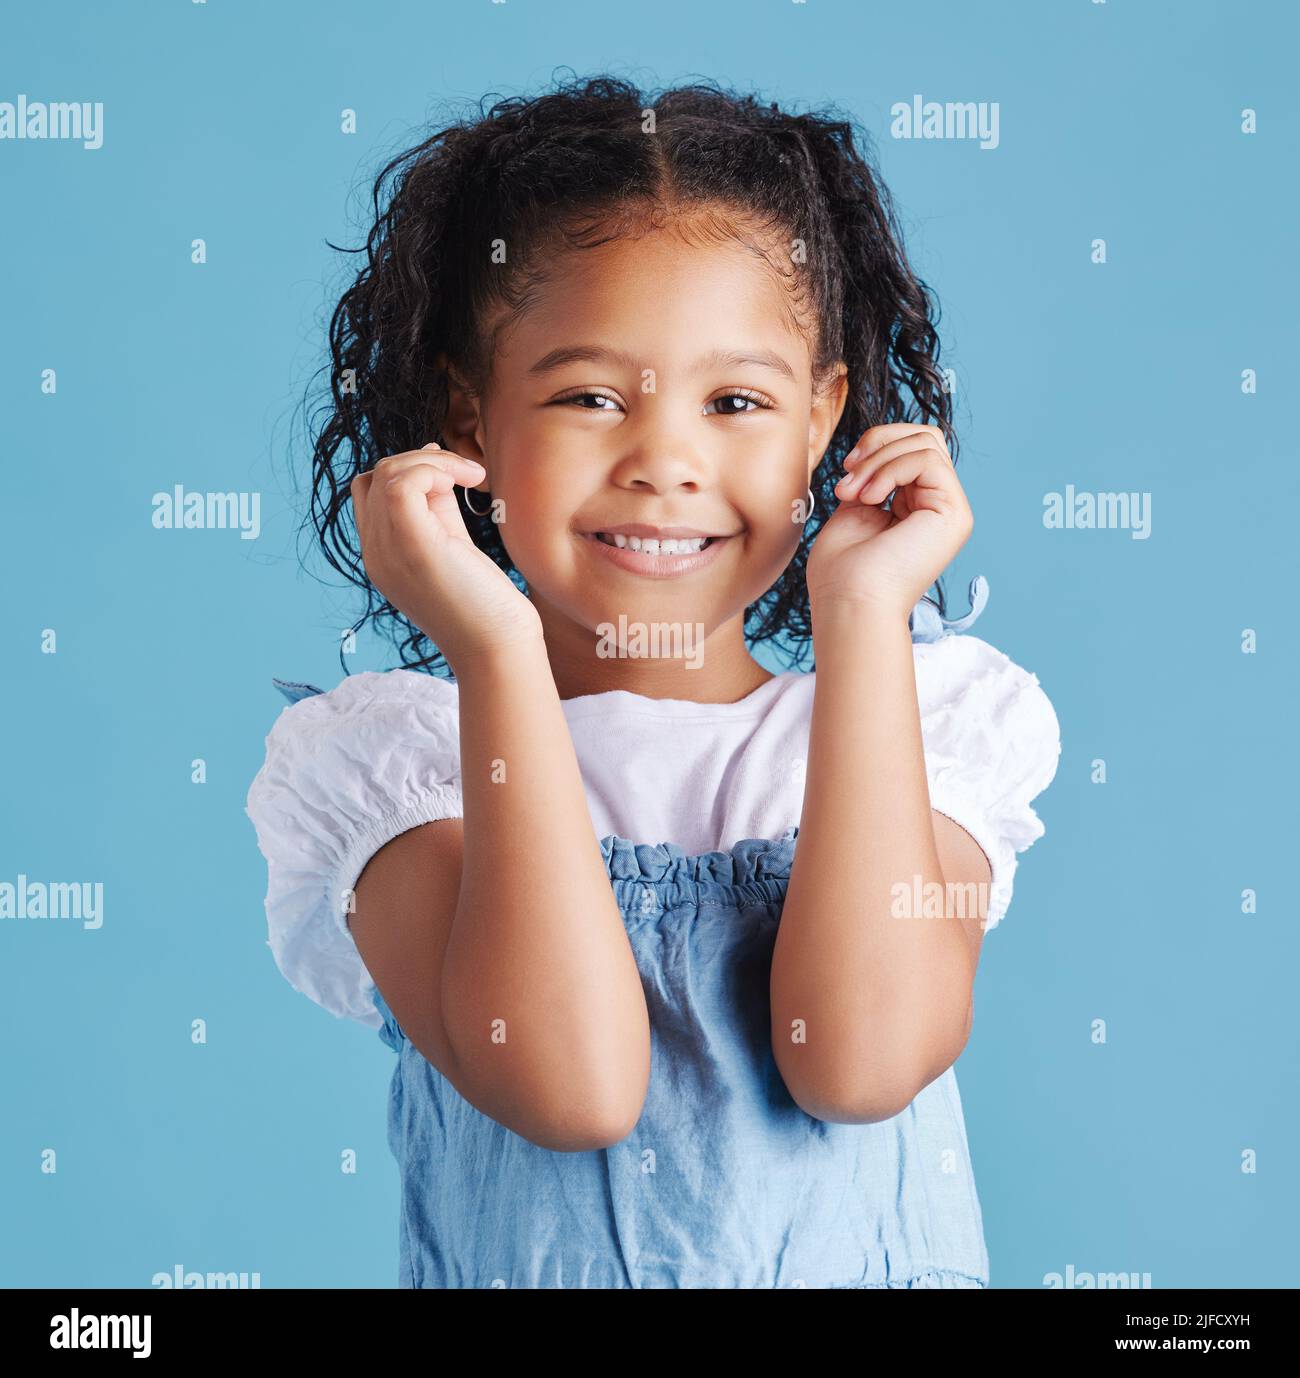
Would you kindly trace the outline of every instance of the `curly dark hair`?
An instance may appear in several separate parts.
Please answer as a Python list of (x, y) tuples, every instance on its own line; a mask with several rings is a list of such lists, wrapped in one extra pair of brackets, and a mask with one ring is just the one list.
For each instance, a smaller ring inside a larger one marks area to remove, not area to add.
[[(751, 645), (783, 637), (790, 664), (801, 664), (812, 642), (805, 572), (811, 541), (833, 507), (843, 457), (869, 426), (899, 421), (940, 425), (956, 462), (952, 401), (939, 366), (938, 305), (908, 263), (891, 198), (865, 153), (871, 138), (838, 112), (795, 114), (705, 81), (645, 93), (627, 81), (603, 75), (560, 81), (543, 95), (506, 98), (434, 133), (385, 165), (373, 183), (374, 222), (362, 249), (330, 248), (367, 256), (329, 321), (329, 395), (313, 420), (313, 484), (308, 519), (330, 565), (367, 593), (366, 610), (353, 626), (382, 625), (399, 650), (403, 667), (435, 670), (446, 662), (435, 646), (370, 584), (362, 565), (350, 496), (350, 481), (386, 456), (439, 441), (448, 403), (447, 375), (436, 359), (441, 351), (473, 391), (484, 392), (492, 369), (491, 342), (482, 326), (492, 308), (523, 311), (552, 251), (595, 246), (642, 228), (666, 206), (716, 208), (709, 231), (747, 244), (745, 226), (757, 224), (807, 248), (790, 282), (809, 323), (815, 384), (837, 359), (847, 364), (848, 397), (841, 419), (811, 482), (816, 508), (803, 527), (799, 548), (779, 580), (745, 612), (744, 634)], [(470, 537), (524, 590), (494, 522), (466, 508), (461, 489), (461, 508)], [(511, 245), (508, 265), (495, 264), (477, 247), (498, 237)], [(941, 580), (931, 601), (947, 615)]]

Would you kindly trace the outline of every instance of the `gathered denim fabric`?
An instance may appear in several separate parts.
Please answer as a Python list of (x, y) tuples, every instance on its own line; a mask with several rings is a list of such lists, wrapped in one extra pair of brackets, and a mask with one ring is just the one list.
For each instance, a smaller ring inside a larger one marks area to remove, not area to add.
[[(400, 1286), (415, 1288), (763, 1288), (986, 1287), (987, 1255), (955, 1074), (951, 1067), (891, 1120), (869, 1125), (830, 1124), (807, 1115), (789, 1096), (771, 1053), (768, 992), (772, 952), (798, 830), (778, 841), (745, 840), (729, 851), (690, 856), (674, 844), (646, 845), (607, 835), (600, 845), (646, 993), (652, 1033), (651, 1077), (642, 1115), (628, 1138), (607, 1149), (564, 1154), (537, 1147), (478, 1111), (411, 1045), (377, 989), (373, 1000), (384, 1021), (379, 1037), (398, 1054), (388, 1104), (388, 1140), (401, 1173)], [(539, 903), (562, 903), (563, 887), (541, 885)]]

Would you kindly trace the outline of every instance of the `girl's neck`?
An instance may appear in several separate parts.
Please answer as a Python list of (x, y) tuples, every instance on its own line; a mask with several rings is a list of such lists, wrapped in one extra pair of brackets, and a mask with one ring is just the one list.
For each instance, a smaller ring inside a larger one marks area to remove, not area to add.
[(751, 656), (744, 643), (740, 615), (700, 641), (684, 629), (674, 636), (672, 624), (643, 624), (626, 620), (613, 624), (603, 637), (539, 607), (550, 665), (561, 701), (617, 689), (653, 699), (669, 699), (708, 703), (736, 703), (775, 677)]

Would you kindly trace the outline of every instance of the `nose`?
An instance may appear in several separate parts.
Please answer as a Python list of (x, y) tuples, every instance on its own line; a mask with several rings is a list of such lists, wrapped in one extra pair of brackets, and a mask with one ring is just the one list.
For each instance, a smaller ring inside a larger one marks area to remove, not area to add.
[(679, 490), (695, 493), (705, 490), (713, 481), (712, 462), (679, 429), (653, 419), (644, 425), (615, 465), (612, 479), (618, 486), (646, 492), (667, 493)]

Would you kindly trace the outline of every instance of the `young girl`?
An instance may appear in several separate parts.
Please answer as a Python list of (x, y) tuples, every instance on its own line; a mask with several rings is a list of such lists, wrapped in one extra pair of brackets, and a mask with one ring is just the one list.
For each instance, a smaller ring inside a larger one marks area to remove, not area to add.
[[(983, 1287), (989, 1278), (981, 1218), (953, 1065), (969, 1038), (981, 937), (1007, 911), (1018, 854), (1044, 833), (1030, 803), (1053, 779), (1060, 747), (1056, 715), (1034, 676), (963, 629), (978, 611), (952, 623), (925, 595), (973, 530), (951, 455), (952, 423), (928, 292), (909, 270), (889, 200), (846, 123), (695, 85), (648, 98), (621, 80), (577, 81), (437, 133), (381, 172), (366, 262), (332, 319), (332, 407), (317, 441), (313, 517), (330, 560), (369, 592), (368, 612), (401, 638), (404, 669), (351, 675), (329, 693), (292, 682), (247, 802), (269, 870), (269, 941), (283, 975), (321, 1006), (375, 1028), (396, 1054), (387, 1135), (401, 1172), (400, 1286), (580, 1288)], [(769, 673), (748, 648), (776, 637), (815, 651), (817, 672)]]

